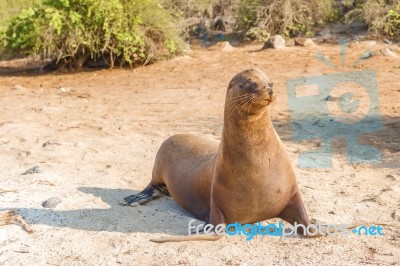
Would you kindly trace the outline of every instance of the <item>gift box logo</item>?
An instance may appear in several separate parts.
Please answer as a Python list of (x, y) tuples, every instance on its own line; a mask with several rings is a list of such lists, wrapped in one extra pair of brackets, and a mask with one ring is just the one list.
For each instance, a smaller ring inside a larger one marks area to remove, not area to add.
[[(287, 80), (287, 91), (293, 138), (299, 141), (318, 140), (322, 143), (313, 150), (305, 152), (299, 155), (298, 166), (306, 168), (326, 168), (332, 166), (332, 140), (338, 137), (345, 137), (347, 145), (347, 161), (353, 163), (375, 163), (381, 160), (380, 151), (375, 147), (359, 143), (359, 137), (363, 134), (377, 131), (382, 128), (376, 74), (374, 70), (361, 70), (357, 71), (348, 71), (316, 76), (295, 78)], [(329, 59), (319, 52), (317, 58), (332, 67), (337, 67)], [(344, 66), (346, 46), (346, 42), (342, 41), (340, 45), (342, 66)], [(366, 51), (352, 66), (353, 67), (366, 58), (370, 52)]]

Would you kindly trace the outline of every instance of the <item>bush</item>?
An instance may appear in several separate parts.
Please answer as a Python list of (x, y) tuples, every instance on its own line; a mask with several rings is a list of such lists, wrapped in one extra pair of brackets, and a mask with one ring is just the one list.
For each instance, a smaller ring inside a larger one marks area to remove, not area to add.
[(12, 19), (5, 33), (5, 49), (15, 54), (22, 54), (39, 55), (44, 58), (55, 57), (58, 63), (79, 67), (89, 58), (93, 60), (104, 59), (112, 68), (116, 63), (133, 65), (172, 56), (182, 51), (183, 43), (175, 26), (177, 19), (154, 0), (43, 0), (42, 5), (23, 10), (21, 14)]
[(0, 3), (0, 27), (5, 27), (9, 23), (11, 18), (16, 15), (17, 15), (25, 8), (32, 7), (35, 3), (39, 3), (40, 0), (1, 0)]
[(357, 19), (364, 22), (368, 25), (370, 31), (375, 33), (382, 34), (392, 37), (396, 36), (400, 36), (400, 3), (396, 0), (348, 0), (347, 5), (350, 10), (345, 16), (347, 23)]
[[(338, 18), (338, 12), (337, 1), (333, 0), (310, 0), (306, 1), (296, 0), (228, 0), (207, 0), (203, 1), (197, 0), (172, 0), (168, 1), (172, 7), (180, 11), (187, 20), (190, 27), (195, 28), (199, 25), (193, 25), (192, 21), (199, 24), (202, 30), (199, 35), (209, 32), (213, 30), (213, 23), (219, 18), (223, 18), (229, 25), (231, 30), (243, 33), (252, 39), (264, 41), (274, 34), (282, 34), (288, 36), (298, 34), (305, 34), (312, 35), (314, 26), (319, 25)], [(211, 25), (204, 25), (205, 21), (211, 19)], [(193, 21), (193, 17), (201, 18)]]
[[(236, 20), (235, 13), (237, 5), (241, 0), (160, 0), (166, 8), (173, 11), (181, 16), (185, 21), (184, 36), (186, 39), (202, 37), (222, 26), (225, 32), (225, 26), (227, 26), (226, 30), (232, 32), (235, 20)], [(228, 25), (221, 25), (216, 21), (221, 18), (225, 23), (229, 21)]]
[(336, 1), (332, 0), (324, 0), (320, 1), (316, 0), (303, 1), (299, 0), (241, 0), (238, 8), (239, 28), (245, 28), (250, 30), (250, 32), (257, 32), (261, 37), (276, 34), (282, 34), (286, 36), (290, 36), (300, 34), (313, 35), (313, 28), (318, 25), (321, 25), (329, 21), (336, 19), (338, 14), (338, 10), (336, 6)]

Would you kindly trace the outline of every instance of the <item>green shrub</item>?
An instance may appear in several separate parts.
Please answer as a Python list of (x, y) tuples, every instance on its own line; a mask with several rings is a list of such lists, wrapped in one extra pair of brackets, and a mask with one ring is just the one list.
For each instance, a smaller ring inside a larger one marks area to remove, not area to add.
[(6, 31), (5, 49), (15, 54), (28, 54), (39, 55), (45, 58), (54, 57), (63, 64), (79, 67), (89, 58), (96, 60), (101, 58), (106, 60), (112, 68), (117, 62), (121, 65), (127, 64), (132, 65), (175, 55), (182, 51), (183, 43), (179, 35), (179, 31), (174, 27), (176, 19), (155, 0), (43, 0), (42, 5), (27, 9), (12, 20)]
[(400, 5), (398, 0), (347, 0), (348, 4), (351, 8), (345, 16), (346, 21), (350, 22), (354, 20), (359, 20), (365, 22), (368, 26), (370, 31), (380, 34), (384, 34), (392, 37), (396, 36), (400, 36)]
[(385, 24), (384, 29), (385, 32), (390, 36), (400, 36), (400, 4), (398, 4), (397, 7), (394, 8), (389, 10), (388, 13), (388, 17)]
[(241, 0), (238, 7), (238, 27), (248, 29), (253, 32), (262, 32), (266, 36), (265, 32), (271, 34), (281, 34), (288, 36), (295, 34), (301, 34), (312, 35), (314, 26), (323, 24), (337, 18), (338, 10), (336, 6), (336, 1), (332, 0), (310, 0), (308, 1), (294, 0), (289, 1), (285, 0)]
[(0, 3), (0, 28), (4, 27), (8, 26), (7, 25), (10, 21), (12, 17), (18, 15), (23, 9), (31, 7), (35, 4), (39, 3), (41, 1), (39, 0), (1, 0)]

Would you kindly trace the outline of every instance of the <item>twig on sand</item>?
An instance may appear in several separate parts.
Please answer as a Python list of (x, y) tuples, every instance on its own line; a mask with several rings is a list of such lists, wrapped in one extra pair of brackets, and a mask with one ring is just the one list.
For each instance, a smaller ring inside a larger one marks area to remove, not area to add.
[(1, 189), (0, 187), (0, 195), (2, 193), (13, 192), (17, 192), (17, 190), (15, 189), (7, 189), (9, 190), (5, 189)]
[(11, 210), (7, 211), (4, 211), (0, 212), (0, 226), (11, 224), (17, 224), (21, 226), (24, 230), (30, 234), (34, 232), (34, 231), (30, 225), (25, 222), (23, 218), (19, 215), (16, 214), (15, 211)]

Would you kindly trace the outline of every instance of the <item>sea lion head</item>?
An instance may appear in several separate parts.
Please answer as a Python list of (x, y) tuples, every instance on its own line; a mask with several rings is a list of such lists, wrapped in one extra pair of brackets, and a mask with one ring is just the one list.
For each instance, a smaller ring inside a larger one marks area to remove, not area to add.
[(267, 108), (275, 99), (275, 94), (273, 90), (273, 84), (261, 70), (254, 68), (240, 72), (230, 81), (227, 92), (226, 102), (226, 106), (230, 112), (249, 113), (257, 113)]

